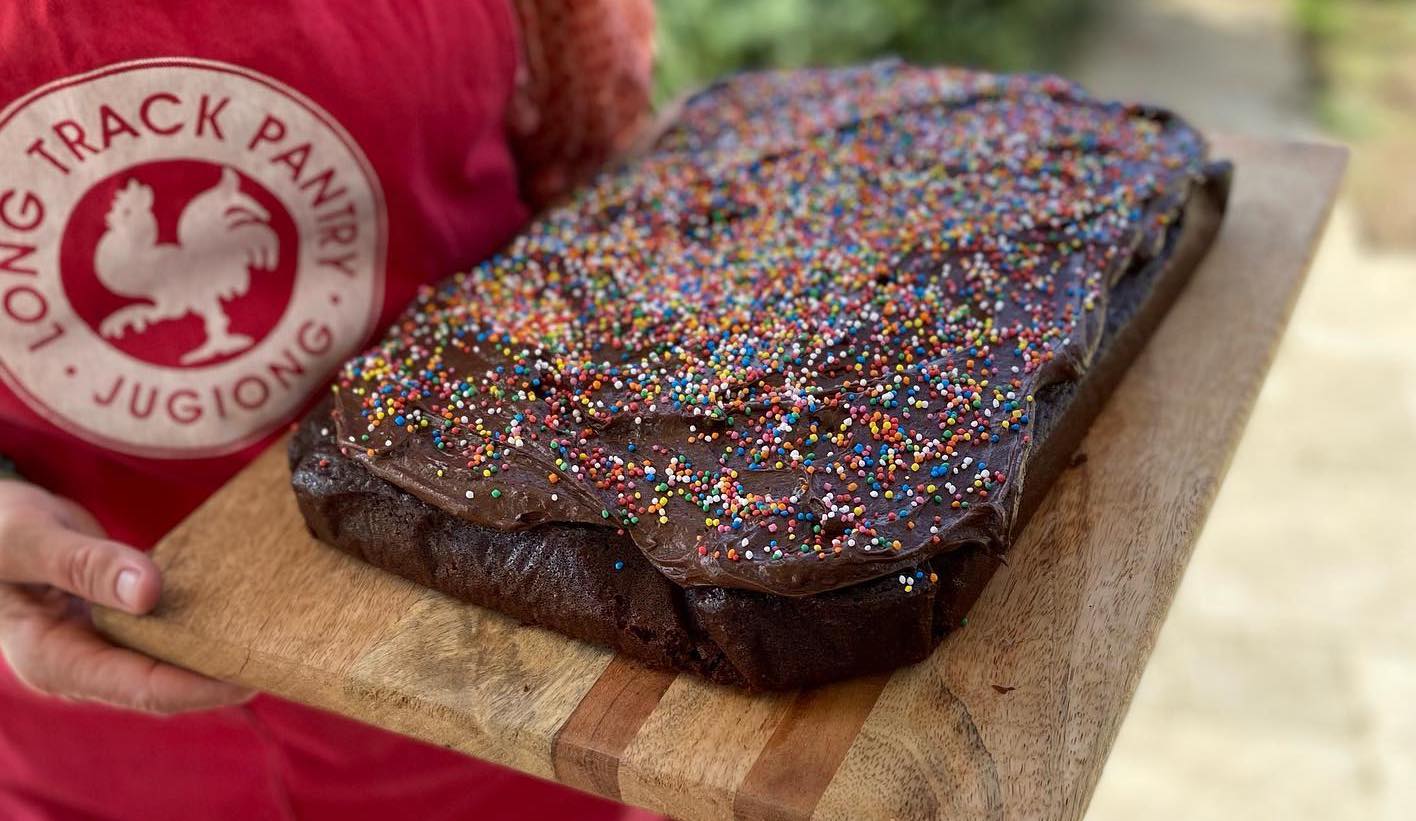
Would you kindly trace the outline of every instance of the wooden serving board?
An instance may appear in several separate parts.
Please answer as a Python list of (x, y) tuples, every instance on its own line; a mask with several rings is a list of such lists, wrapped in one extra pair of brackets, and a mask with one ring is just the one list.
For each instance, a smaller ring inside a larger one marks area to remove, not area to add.
[(310, 539), (296, 511), (281, 445), (267, 452), (171, 533), (154, 551), (167, 576), (161, 605), (147, 618), (99, 611), (97, 623), (113, 639), (199, 671), (338, 712), (564, 783), (683, 818), (1078, 818), (1085, 809), (1272, 357), (1333, 200), (1347, 155), (1340, 148), (1223, 137), (1214, 152), (1236, 162), (1235, 190), (1221, 234), (1196, 276), (1096, 422), (1081, 451), (1086, 456), (1058, 482), (961, 629), (920, 665), (813, 691), (755, 696), (635, 665), (604, 651), (453, 600), (368, 567)]

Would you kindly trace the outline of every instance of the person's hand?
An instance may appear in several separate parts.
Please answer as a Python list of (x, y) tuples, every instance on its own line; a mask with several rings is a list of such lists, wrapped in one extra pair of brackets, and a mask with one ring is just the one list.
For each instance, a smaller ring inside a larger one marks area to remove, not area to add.
[(0, 651), (17, 677), (34, 689), (67, 699), (99, 702), (154, 713), (167, 714), (234, 704), (250, 696), (248, 691), (107, 643), (94, 629), (87, 615), (86, 602), (95, 602), (133, 614), (150, 612), (158, 600), (161, 583), (158, 567), (142, 552), (109, 540), (93, 517), (77, 504), (19, 480), (0, 479)]

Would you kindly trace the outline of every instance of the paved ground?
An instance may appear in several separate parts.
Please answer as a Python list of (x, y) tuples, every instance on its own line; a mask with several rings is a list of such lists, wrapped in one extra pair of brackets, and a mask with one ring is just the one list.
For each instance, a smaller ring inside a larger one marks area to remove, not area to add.
[[(1352, 207), (1340, 204), (1311, 276), (1088, 814), (1093, 821), (1145, 818), (1409, 819), (1416, 814), (1416, 555), (1416, 255), (1374, 251), (1361, 243)], [(1150, 0), (1115, 4), (1123, 10), (1104, 27), (1072, 74), (1100, 93), (1167, 103), (1205, 127), (1278, 135), (1317, 135), (1304, 102), (1301, 64), (1279, 0)]]

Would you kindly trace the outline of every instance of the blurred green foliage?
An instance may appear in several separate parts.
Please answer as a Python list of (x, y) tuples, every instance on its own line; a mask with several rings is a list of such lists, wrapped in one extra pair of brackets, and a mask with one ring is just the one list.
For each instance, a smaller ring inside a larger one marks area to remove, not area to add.
[(1300, 32), (1303, 36), (1324, 37), (1331, 36), (1339, 32), (1343, 24), (1343, 0), (1290, 0)]
[(747, 68), (846, 64), (894, 54), (918, 63), (951, 63), (1007, 70), (1054, 68), (1062, 61), (1100, 0), (658, 0), (656, 7), (659, 22), (656, 91), (660, 101), (693, 89), (726, 73)]
[(1349, 138), (1361, 139), (1396, 130), (1409, 131), (1416, 123), (1416, 33), (1416, 0), (1289, 0), (1311, 84), (1316, 94), (1318, 114), (1326, 126)]

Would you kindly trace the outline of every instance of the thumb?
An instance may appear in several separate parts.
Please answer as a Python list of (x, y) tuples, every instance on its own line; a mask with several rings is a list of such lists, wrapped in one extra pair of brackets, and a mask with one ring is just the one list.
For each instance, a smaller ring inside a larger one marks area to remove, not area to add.
[(51, 585), (88, 601), (136, 614), (146, 613), (156, 604), (161, 588), (160, 571), (148, 556), (126, 545), (64, 527), (48, 519), (9, 529), (5, 543), (0, 544), (0, 580)]

